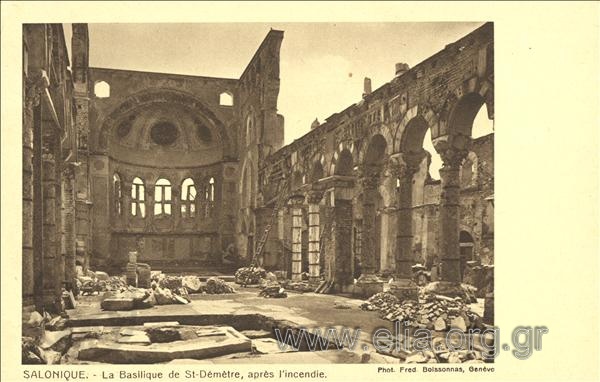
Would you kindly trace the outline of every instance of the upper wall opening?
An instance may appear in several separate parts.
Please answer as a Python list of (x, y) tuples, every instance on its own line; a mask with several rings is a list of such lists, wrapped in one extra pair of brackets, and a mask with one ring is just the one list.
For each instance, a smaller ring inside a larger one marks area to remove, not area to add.
[(233, 101), (233, 96), (231, 93), (227, 92), (224, 92), (220, 94), (219, 99), (219, 104), (222, 106), (233, 106), (234, 102)]
[(94, 95), (98, 98), (106, 98), (110, 97), (110, 86), (107, 82), (103, 81), (99, 81), (94, 84)]

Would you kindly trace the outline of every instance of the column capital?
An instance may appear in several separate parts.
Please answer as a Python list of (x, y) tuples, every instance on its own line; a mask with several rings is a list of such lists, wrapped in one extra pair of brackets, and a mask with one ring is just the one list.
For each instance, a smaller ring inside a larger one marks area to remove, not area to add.
[(415, 173), (419, 171), (423, 159), (427, 156), (426, 150), (422, 150), (417, 152), (395, 154), (390, 157), (387, 163), (388, 170), (393, 177), (403, 179), (412, 178)]
[(309, 204), (319, 204), (323, 197), (324, 193), (323, 191), (319, 190), (312, 190), (307, 193), (307, 198), (306, 198)]
[(41, 92), (46, 89), (49, 85), (49, 79), (45, 70), (39, 70), (34, 73), (29, 75), (27, 78), (25, 93), (26, 95), (26, 103), (32, 106), (38, 106), (40, 102), (41, 96)]
[(464, 135), (447, 135), (435, 139), (433, 143), (435, 148), (442, 160), (445, 168), (451, 168), (458, 169), (462, 164), (469, 152), (473, 140), (469, 137)]
[(303, 204), (305, 199), (304, 195), (300, 194), (294, 194), (289, 197), (289, 203), (294, 207), (299, 207)]
[(375, 189), (378, 187), (381, 173), (381, 169), (380, 166), (367, 165), (363, 165), (358, 168), (358, 176), (361, 187), (365, 190)]
[(69, 163), (65, 166), (63, 166), (62, 171), (62, 176), (68, 180), (70, 180), (74, 179), (75, 175), (75, 167), (73, 163)]

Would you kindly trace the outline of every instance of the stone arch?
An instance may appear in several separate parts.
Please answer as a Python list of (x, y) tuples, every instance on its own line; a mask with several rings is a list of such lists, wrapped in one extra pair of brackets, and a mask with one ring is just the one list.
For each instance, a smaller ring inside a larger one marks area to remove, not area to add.
[(126, 115), (142, 108), (146, 108), (152, 105), (159, 104), (177, 104), (187, 109), (190, 113), (198, 115), (209, 123), (214, 129), (219, 140), (223, 147), (223, 156), (233, 156), (233, 145), (228, 132), (224, 124), (208, 106), (201, 100), (189, 93), (167, 88), (158, 88), (156, 89), (145, 90), (131, 95), (110, 111), (107, 116), (101, 123), (101, 127), (92, 137), (97, 146), (97, 150), (106, 152), (108, 149), (108, 137), (109, 133), (112, 129), (116, 128)]
[(379, 134), (376, 134), (370, 137), (368, 145), (365, 150), (361, 151), (360, 156), (360, 164), (368, 166), (381, 166), (384, 162), (386, 158), (388, 151), (389, 143), (383, 135)]
[(325, 175), (323, 166), (321, 160), (315, 160), (313, 164), (311, 174), (310, 172), (310, 177), (309, 181), (310, 183), (314, 183), (318, 181), (320, 179), (324, 178)]
[(403, 153), (416, 153), (422, 151), (425, 136), (429, 127), (426, 120), (420, 115), (417, 115), (408, 121), (400, 138), (399, 151)]
[(411, 123), (415, 123), (415, 120), (419, 120), (420, 123), (424, 122), (427, 127), (425, 130), (430, 129), (437, 125), (438, 121), (435, 113), (428, 108), (420, 105), (415, 105), (406, 111), (403, 117), (400, 121), (394, 133), (392, 151), (395, 153), (402, 152), (403, 140), (406, 140), (406, 129)]
[(336, 160), (333, 175), (352, 176), (354, 162), (352, 154), (349, 150), (345, 149), (340, 152), (340, 153)]
[[(352, 165), (357, 162), (356, 157), (358, 152), (353, 142), (345, 141), (338, 144), (337, 150), (332, 154), (329, 166), (329, 175), (340, 175), (338, 168), (340, 165), (340, 158), (343, 156), (344, 163), (351, 163), (350, 170), (352, 170)], [(352, 175), (351, 171), (343, 171), (348, 175)]]
[(445, 124), (440, 126), (440, 130), (438, 134), (434, 134), (433, 138), (443, 135), (461, 135), (471, 137), (473, 122), (482, 105), (485, 103), (488, 113), (488, 118), (494, 120), (494, 107), (493, 84), (486, 80), (480, 81), (478, 77), (473, 78), (464, 82), (451, 93), (446, 103), (446, 110), (450, 111), (442, 113), (447, 116)]

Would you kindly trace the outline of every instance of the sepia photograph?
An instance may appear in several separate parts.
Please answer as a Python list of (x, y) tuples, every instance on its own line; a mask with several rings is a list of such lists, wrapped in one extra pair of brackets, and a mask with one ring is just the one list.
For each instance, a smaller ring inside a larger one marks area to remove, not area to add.
[[(311, 23), (263, 24), (23, 24), (23, 185), (23, 363), (39, 364), (232, 362), (289, 363), (493, 363), (494, 275), (494, 25), (489, 23)], [(464, 346), (451, 349), (443, 342), (451, 329)], [(397, 49), (384, 50), (382, 42)]]
[(47, 382), (275, 381), (596, 380), (600, 377), (599, 317), (600, 159), (599, 2), (329, 2), (142, 1), (86, 2), (2, 1), (0, 5), (1, 177), (1, 380)]

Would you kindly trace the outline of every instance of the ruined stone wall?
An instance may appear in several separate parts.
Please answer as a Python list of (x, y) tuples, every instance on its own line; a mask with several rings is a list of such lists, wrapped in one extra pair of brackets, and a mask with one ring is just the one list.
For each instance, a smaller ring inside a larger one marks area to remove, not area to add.
[[(473, 237), (473, 247), (474, 258), (488, 264), (493, 264), (493, 186), (494, 182), (493, 159), (494, 135), (490, 134), (473, 140), (471, 151), (461, 169), (460, 218), (460, 230), (467, 232)], [(415, 258), (426, 261), (439, 253), (437, 238), (438, 224), (438, 206), (440, 202), (441, 187), (439, 181), (430, 181), (425, 183), (423, 190), (424, 198), (423, 204), (415, 204), (413, 216), (413, 225)], [(476, 165), (473, 172), (472, 165)]]
[[(429, 128), (435, 148), (447, 161), (451, 161), (455, 149), (461, 152), (470, 141), (472, 120), (483, 103), (487, 106), (488, 116), (493, 119), (493, 25), (488, 23), (455, 42), (409, 70), (401, 73), (388, 83), (371, 93), (365, 94), (359, 102), (325, 119), (324, 123), (311, 129), (307, 134), (269, 156), (258, 168), (259, 187), (256, 194), (262, 197), (262, 206), (272, 206), (281, 191), (279, 187), (283, 180), (292, 178), (287, 190), (289, 194), (304, 194), (314, 189), (334, 190), (337, 177), (341, 175), (360, 180), (368, 175), (373, 157), (368, 148), (377, 140), (377, 187), (383, 201), (378, 208), (381, 235), (374, 244), (381, 252), (370, 255), (380, 259), (378, 266), (382, 268), (393, 266), (397, 243), (394, 234), (398, 221), (391, 216), (395, 207), (394, 188), (399, 165), (404, 155), (422, 155), (424, 135)], [(424, 156), (420, 167), (413, 179), (412, 196), (414, 210), (413, 219), (413, 259), (424, 259), (438, 251), (438, 211), (435, 205), (439, 204), (441, 195), (440, 183), (428, 178), (427, 160)], [(354, 197), (354, 221), (359, 221), (360, 201)], [(480, 211), (466, 210), (469, 203), (464, 195), (465, 215), (481, 216)], [(313, 179), (313, 173), (318, 166), (324, 169), (319, 179)], [(342, 165), (342, 159), (350, 156), (350, 165)], [(360, 187), (353, 185), (355, 197), (361, 193)], [(350, 168), (342, 175), (339, 170), (345, 166)]]
[[(236, 226), (238, 252), (244, 257), (252, 254), (269, 220), (271, 214), (267, 212), (256, 215), (255, 208), (261, 203), (256, 200), (260, 199), (258, 170), (265, 158), (280, 148), (283, 144), (283, 117), (277, 113), (277, 99), (279, 92), (279, 57), (280, 47), (283, 37), (283, 32), (271, 30), (267, 35), (241, 76), (239, 82), (239, 124), (237, 134), (240, 150), (240, 162), (238, 183), (240, 199), (238, 219)], [(268, 254), (274, 250), (270, 245), (266, 247)], [(276, 236), (272, 235), (270, 239)]]
[(75, 217), (72, 199), (72, 176), (65, 184), (61, 181), (63, 173), (69, 174), (77, 159), (77, 131), (74, 124), (77, 114), (73, 101), (73, 81), (69, 70), (70, 62), (67, 51), (65, 37), (61, 24), (24, 24), (23, 29), (23, 193), (23, 289), (24, 308), (34, 303), (37, 310), (61, 311), (61, 290), (65, 283), (73, 283), (74, 267), (72, 244)]
[[(239, 123), (237, 110), (239, 97), (237, 80), (94, 68), (88, 70), (91, 97), (89, 110), (90, 182), (93, 207), (91, 224), (94, 228), (92, 261), (99, 266), (121, 266), (128, 251), (137, 250), (141, 252), (140, 260), (156, 265), (168, 263), (172, 265), (191, 263), (220, 265), (223, 251), (235, 240), (233, 228), (238, 198), (235, 189), (237, 175), (238, 145), (236, 136)], [(170, 214), (154, 215), (155, 199), (155, 184), (159, 179), (168, 180), (171, 192)], [(137, 176), (144, 184), (145, 216), (133, 215), (131, 185)], [(190, 204), (182, 199), (182, 181), (191, 177), (196, 190), (195, 211), (193, 216), (186, 215), (181, 206)], [(104, 98), (94, 93), (94, 86), (103, 82), (108, 83), (110, 94)], [(115, 176), (119, 179), (121, 196), (116, 195)], [(121, 213), (116, 213), (116, 202), (121, 204)]]

